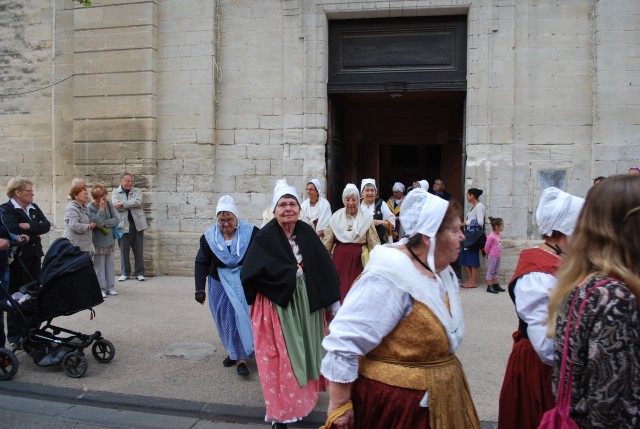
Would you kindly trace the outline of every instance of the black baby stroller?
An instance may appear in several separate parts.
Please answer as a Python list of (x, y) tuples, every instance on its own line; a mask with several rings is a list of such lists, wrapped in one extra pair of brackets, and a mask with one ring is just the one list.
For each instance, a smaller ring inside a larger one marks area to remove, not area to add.
[[(67, 316), (87, 309), (91, 311), (91, 318), (95, 314), (93, 307), (103, 302), (100, 288), (90, 255), (71, 244), (67, 238), (59, 238), (52, 243), (44, 259), (40, 281), (34, 280), (21, 287), (19, 293), (11, 294), (1, 287), (3, 295), (0, 304), (3, 310), (13, 313), (20, 328), (20, 340), (11, 350), (0, 348), (0, 380), (10, 380), (18, 371), (18, 360), (15, 354), (21, 348), (33, 359), (36, 365), (45, 367), (61, 364), (65, 373), (70, 377), (79, 378), (85, 374), (88, 364), (83, 352), (85, 348), (92, 346), (92, 354), (99, 363), (108, 363), (114, 358), (115, 348), (111, 342), (103, 338), (98, 330), (90, 336), (52, 325), (50, 321), (59, 316)], [(20, 248), (17, 247), (15, 260), (25, 268), (19, 258)]]

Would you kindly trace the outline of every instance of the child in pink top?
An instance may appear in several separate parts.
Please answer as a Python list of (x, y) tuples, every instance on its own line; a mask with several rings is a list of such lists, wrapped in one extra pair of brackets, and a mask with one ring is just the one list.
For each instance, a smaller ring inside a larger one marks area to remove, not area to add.
[(488, 235), (484, 250), (488, 257), (488, 263), (486, 276), (487, 286), (487, 292), (497, 294), (506, 290), (499, 286), (497, 278), (502, 254), (501, 237), (501, 233), (504, 228), (503, 220), (499, 218), (488, 217), (493, 231), (492, 233)]

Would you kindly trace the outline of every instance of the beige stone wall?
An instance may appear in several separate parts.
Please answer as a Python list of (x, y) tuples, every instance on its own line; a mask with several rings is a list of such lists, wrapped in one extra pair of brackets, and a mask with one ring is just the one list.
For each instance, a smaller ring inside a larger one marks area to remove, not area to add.
[[(637, 137), (640, 125), (639, 88), (640, 10), (635, 0), (602, 1), (430, 0), (382, 1), (274, 0), (95, 0), (91, 9), (78, 8), (71, 0), (46, 2), (0, 0), (0, 76), (3, 95), (0, 99), (0, 181), (19, 173), (36, 182), (36, 199), (54, 222), (53, 238), (61, 232), (66, 191), (72, 177), (82, 175), (113, 188), (123, 170), (136, 174), (138, 185), (144, 189), (150, 224), (145, 255), (149, 274), (191, 274), (199, 235), (211, 224), (217, 199), (226, 193), (235, 197), (242, 217), (259, 225), (262, 211), (268, 206), (275, 179), (286, 176), (301, 192), (308, 178), (326, 176), (328, 20), (461, 14), (468, 15), (466, 115), (465, 119), (466, 187), (482, 187), (489, 214), (506, 219), (505, 277), (514, 265), (517, 252), (537, 236), (533, 214), (541, 191), (538, 180), (539, 170), (565, 169), (567, 191), (584, 196), (594, 176), (626, 172), (627, 166), (640, 163)], [(26, 93), (63, 80), (54, 87)]]
[[(51, 114), (52, 88), (44, 88), (51, 84), (53, 64), (53, 42), (52, 37), (54, 12), (49, 3), (36, 0), (28, 0), (16, 2), (11, 0), (0, 0), (0, 175), (3, 199), (5, 198), (5, 187), (8, 177), (21, 174), (30, 178), (34, 182), (37, 201), (44, 211), (49, 213), (54, 205), (50, 187), (53, 168), (51, 161), (53, 155)], [(67, 80), (59, 85), (69, 85), (71, 80)]]
[(158, 136), (157, 171), (153, 186), (153, 204), (156, 221), (158, 244), (156, 257), (160, 262), (159, 273), (193, 275), (193, 262), (197, 249), (199, 236), (211, 222), (213, 209), (217, 200), (218, 187), (222, 180), (216, 180), (214, 124), (217, 92), (216, 79), (216, 69), (217, 41), (220, 37), (217, 26), (220, 17), (215, 16), (215, 2), (208, 0), (185, 1), (169, 0), (158, 3)]

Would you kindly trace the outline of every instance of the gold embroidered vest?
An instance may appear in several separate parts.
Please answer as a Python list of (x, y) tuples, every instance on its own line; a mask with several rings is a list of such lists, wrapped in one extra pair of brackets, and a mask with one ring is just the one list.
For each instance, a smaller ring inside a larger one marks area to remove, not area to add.
[(449, 353), (450, 344), (444, 327), (432, 311), (423, 303), (414, 300), (413, 309), (383, 340), (380, 344), (368, 354), (360, 359), (359, 368), (360, 375), (392, 386), (428, 392), (428, 406), (430, 410), (430, 428), (479, 428), (479, 420), (473, 403), (471, 399), (467, 382), (463, 369), (455, 354)]

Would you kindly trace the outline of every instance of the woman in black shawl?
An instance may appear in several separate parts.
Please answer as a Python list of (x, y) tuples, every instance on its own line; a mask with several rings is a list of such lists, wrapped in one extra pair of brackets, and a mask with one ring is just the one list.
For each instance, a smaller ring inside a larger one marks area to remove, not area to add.
[(272, 428), (286, 428), (288, 423), (297, 421), (308, 415), (316, 405), (320, 388), (320, 364), (324, 354), (321, 343), (326, 331), (325, 310), (331, 307), (334, 313), (340, 298), (338, 275), (328, 253), (312, 227), (299, 220), (300, 206), (296, 190), (284, 182), (276, 186), (273, 198), (274, 218), (259, 231), (247, 253), (241, 273), (241, 278), (247, 300), (251, 307), (251, 318), (254, 335), (256, 360), (266, 406), (266, 421), (272, 422)]

